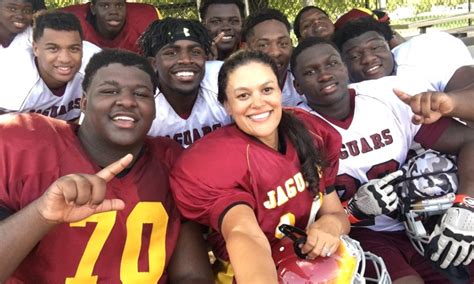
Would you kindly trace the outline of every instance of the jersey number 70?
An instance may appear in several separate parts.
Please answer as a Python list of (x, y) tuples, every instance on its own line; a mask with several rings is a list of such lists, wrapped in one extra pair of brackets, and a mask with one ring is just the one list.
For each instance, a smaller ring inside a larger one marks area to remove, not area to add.
[[(168, 219), (168, 215), (161, 202), (139, 202), (130, 213), (126, 221), (126, 240), (121, 260), (120, 271), (120, 278), (122, 283), (157, 283), (164, 271), (166, 251), (165, 242)], [(76, 273), (74, 277), (66, 278), (66, 283), (70, 284), (81, 283), (97, 283), (98, 279), (98, 275), (92, 275), (94, 267), (103, 247), (109, 236), (115, 224), (117, 214), (116, 210), (93, 215), (83, 220), (70, 224), (71, 227), (85, 227), (88, 222), (98, 223), (97, 224), (89, 240), (78, 266)], [(148, 249), (149, 265), (149, 271), (145, 272), (138, 271), (138, 260), (141, 248), (143, 224), (152, 224), (152, 229), (150, 239), (150, 244)]]

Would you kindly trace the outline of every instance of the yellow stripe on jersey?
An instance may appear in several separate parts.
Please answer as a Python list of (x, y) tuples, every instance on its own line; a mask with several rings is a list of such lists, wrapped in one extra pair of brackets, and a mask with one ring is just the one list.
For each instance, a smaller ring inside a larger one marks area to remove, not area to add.
[(233, 282), (234, 277), (235, 273), (234, 273), (232, 265), (228, 262), (218, 258), (214, 264), (213, 269), (214, 269), (215, 279), (215, 283), (218, 284), (232, 284)]

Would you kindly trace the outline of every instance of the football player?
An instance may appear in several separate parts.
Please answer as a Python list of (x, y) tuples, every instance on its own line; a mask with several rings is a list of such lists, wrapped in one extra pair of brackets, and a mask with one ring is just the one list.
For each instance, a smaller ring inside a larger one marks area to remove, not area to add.
[(414, 37), (390, 50), (389, 42), (393, 35), (390, 27), (370, 17), (362, 17), (350, 21), (335, 32), (334, 41), (341, 51), (342, 58), (347, 66), (351, 81), (355, 83), (391, 75), (403, 76), (406, 80), (411, 81), (415, 78), (419, 80), (428, 80), (431, 84), (428, 90), (448, 92), (466, 87), (473, 83), (474, 67), (462, 67), (473, 63), (473, 59), (468, 49), (462, 41), (444, 32), (432, 32)]
[(151, 283), (212, 283), (212, 274), (200, 231), (194, 224), (182, 221), (169, 191), (168, 176), (172, 165), (182, 150), (178, 144), (167, 138), (150, 138), (146, 136), (155, 115), (154, 92), (157, 83), (154, 72), (147, 60), (131, 52), (108, 50), (96, 54), (87, 66), (83, 83), (84, 95), (80, 104), (85, 118), (80, 126), (36, 114), (11, 114), (0, 117), (0, 230), (2, 237), (0, 244), (0, 283), (136, 283), (140, 282)]
[(142, 3), (128, 3), (124, 0), (93, 0), (89, 3), (67, 6), (61, 10), (74, 14), (80, 20), (84, 35), (84, 39), (102, 48), (119, 48), (128, 50), (139, 53), (140, 50), (137, 44), (137, 40), (151, 22), (160, 18), (159, 12), (153, 5)]
[(326, 11), (316, 6), (307, 6), (302, 9), (297, 14), (293, 25), (295, 34), (299, 41), (300, 41), (307, 37), (314, 36), (325, 38), (329, 40), (333, 38), (335, 27), (329, 16)]
[(283, 106), (296, 106), (301, 102), (305, 100), (303, 96), (299, 95), (294, 88), (292, 83), (293, 77), (289, 69), (290, 57), (293, 49), (292, 40), (290, 36), (291, 26), (286, 16), (278, 10), (274, 9), (264, 9), (250, 14), (247, 18), (243, 27), (242, 36), (243, 45), (248, 49), (261, 51), (269, 55), (276, 62), (278, 70), (279, 87), (282, 91), (282, 102)]
[[(214, 231), (209, 240), (218, 259), (218, 282), (231, 284), (235, 276), (236, 283), (277, 283), (275, 264), (271, 254), (271, 246), (279, 242), (283, 235), (278, 228), (280, 224), (289, 224), (306, 229), (308, 236), (300, 250), (310, 259), (332, 255), (338, 248), (341, 234), (348, 234), (349, 223), (332, 185), (337, 171), (340, 138), (336, 131), (325, 122), (299, 109), (283, 110), (281, 104), (281, 93), (278, 82), (278, 70), (274, 61), (267, 55), (261, 52), (243, 50), (234, 54), (226, 60), (219, 73), (219, 99), (236, 123), (219, 129), (198, 141), (184, 152), (173, 169), (170, 182), (179, 207), (184, 216), (211, 227)], [(308, 132), (300, 118), (313, 126), (312, 132)]]
[(242, 24), (243, 20), (245, 17), (244, 11), (245, 7), (243, 2), (240, 0), (207, 0), (201, 2), (201, 6), (199, 11), (202, 22), (208, 31), (210, 35), (214, 40), (213, 44), (215, 44), (217, 51), (215, 58), (218, 60), (223, 60), (230, 56), (233, 52), (237, 51), (240, 47)]
[(80, 99), (82, 92), (81, 84), (84, 76), (84, 68), (92, 54), (101, 50), (94, 45), (82, 41), (82, 30), (78, 20), (73, 14), (57, 11), (41, 11), (35, 19), (33, 29), (33, 38), (32, 49), (26, 49), (10, 50), (0, 53), (0, 76), (2, 80), (0, 91), (3, 94), (0, 98), (0, 114), (14, 112), (32, 112), (64, 120), (74, 120), (80, 116)]
[(156, 117), (148, 135), (155, 136), (166, 136), (172, 138), (184, 147), (188, 147), (203, 136), (222, 126), (230, 123), (231, 119), (217, 100), (217, 74), (223, 62), (217, 61), (205, 62), (211, 47), (211, 39), (207, 31), (201, 23), (191, 20), (168, 18), (152, 23), (141, 37), (140, 42), (143, 53), (152, 63), (159, 81), (155, 99), (157, 112)]
[(0, 50), (8, 48), (19, 48), (24, 47), (30, 42), (31, 30), (30, 26), (32, 22), (33, 12), (33, 0), (0, 0)]
[[(423, 281), (447, 281), (443, 276), (434, 272), (431, 266), (430, 259), (442, 268), (452, 265), (469, 264), (472, 260), (474, 212), (464, 200), (465, 196), (474, 196), (474, 188), (473, 165), (471, 161), (474, 157), (474, 131), (453, 119), (443, 118), (430, 125), (416, 125), (411, 122), (413, 114), (411, 109), (393, 94), (392, 88), (396, 86), (415, 94), (427, 89), (425, 85), (418, 86), (396, 77), (387, 77), (382, 79), (368, 81), (348, 86), (348, 72), (339, 52), (333, 43), (317, 38), (308, 38), (298, 45), (293, 54), (291, 64), (295, 77), (295, 86), (299, 92), (308, 98), (308, 111), (330, 123), (336, 128), (343, 137), (340, 158), (340, 165), (336, 183), (341, 199), (347, 202), (346, 209), (352, 223), (360, 226), (351, 230), (351, 237), (359, 241), (364, 249), (383, 257), (394, 283), (423, 283)], [(458, 156), (458, 161), (460, 184), (458, 202), (446, 212), (440, 227), (440, 240), (437, 244), (438, 250), (426, 259), (416, 252), (403, 231), (404, 227), (398, 220), (395, 214), (398, 204), (398, 197), (391, 183), (401, 175), (398, 170), (405, 161), (409, 149), (414, 140), (423, 146)], [(456, 214), (462, 222), (456, 222), (453, 218)], [(460, 237), (454, 238), (453, 233)]]

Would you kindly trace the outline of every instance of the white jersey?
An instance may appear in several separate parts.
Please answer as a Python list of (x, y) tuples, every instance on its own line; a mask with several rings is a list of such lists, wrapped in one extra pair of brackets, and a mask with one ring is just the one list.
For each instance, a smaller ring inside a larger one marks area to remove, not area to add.
[[(404, 163), (410, 147), (421, 126), (412, 124), (411, 119), (413, 114), (410, 108), (402, 102), (393, 94), (392, 89), (396, 87), (409, 92), (420, 92), (427, 88), (425, 84), (419, 86), (407, 85), (406, 81), (394, 76), (390, 76), (375, 80), (370, 80), (350, 85), (353, 107), (353, 113), (343, 121), (326, 118), (311, 110), (309, 106), (305, 105), (305, 109), (329, 122), (342, 135), (342, 143), (338, 175), (336, 179), (336, 188), (343, 201), (351, 198), (359, 187), (371, 179), (378, 178), (390, 172), (398, 170)], [(384, 215), (375, 217), (375, 225), (368, 227), (377, 231), (387, 231), (404, 230), (403, 226), (396, 218)]]
[(473, 59), (466, 45), (459, 39), (445, 32), (431, 32), (416, 36), (394, 48), (392, 51), (397, 66), (396, 73), (405, 77), (417, 78), (421, 73), (431, 81), (432, 89), (438, 91), (443, 91), (456, 70), (461, 66), (473, 64)]
[(29, 27), (22, 32), (16, 35), (13, 40), (8, 47), (3, 47), (0, 43), (0, 53), (5, 51), (8, 50), (31, 49), (32, 43), (32, 29), (33, 28)]
[(203, 136), (211, 132), (217, 128), (231, 123), (232, 121), (222, 105), (217, 101), (217, 75), (222, 64), (223, 63), (219, 61), (206, 62), (206, 69), (205, 76), (201, 82), (199, 92), (193, 107), (191, 114), (187, 118), (183, 118), (176, 113), (163, 94), (158, 90), (155, 98), (156, 112), (156, 116), (148, 135), (153, 136), (166, 136), (171, 138), (179, 143), (186, 148)]
[(282, 105), (285, 106), (293, 107), (297, 106), (302, 103), (306, 102), (306, 99), (304, 95), (300, 95), (296, 90), (294, 87), (293, 80), (294, 82), (294, 77), (290, 70), (288, 70), (287, 73), (282, 91)]
[(0, 66), (0, 78), (2, 78), (2, 84), (0, 84), (0, 111), (8, 113), (19, 112), (33, 112), (64, 120), (70, 120), (78, 118), (80, 114), (80, 99), (82, 95), (82, 88), (81, 86), (84, 75), (83, 71), (91, 56), (101, 49), (91, 43), (84, 43), (83, 47), (83, 51), (82, 65), (79, 72), (67, 84), (64, 94), (61, 96), (54, 95), (41, 78), (35, 63), (34, 55), (31, 50), (9, 50), (8, 52), (0, 53), (0, 62), (2, 62), (2, 66)]

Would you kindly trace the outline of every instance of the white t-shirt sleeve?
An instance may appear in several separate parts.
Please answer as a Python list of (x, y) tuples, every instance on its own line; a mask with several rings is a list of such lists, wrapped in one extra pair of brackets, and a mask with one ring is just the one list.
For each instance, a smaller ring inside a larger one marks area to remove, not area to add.
[(466, 65), (470, 65), (474, 63), (471, 55), (468, 49), (461, 40), (445, 32), (430, 32), (412, 38), (406, 42), (394, 48), (392, 51), (397, 67), (397, 75), (410, 76), (416, 78), (422, 74), (426, 78), (430, 80), (433, 89), (437, 91), (443, 91), (455, 71), (462, 66)]

